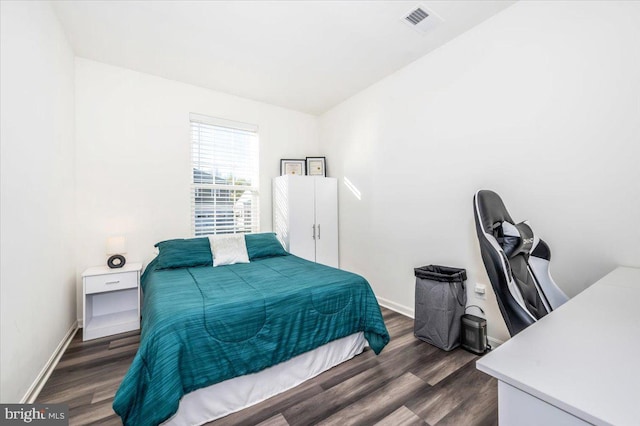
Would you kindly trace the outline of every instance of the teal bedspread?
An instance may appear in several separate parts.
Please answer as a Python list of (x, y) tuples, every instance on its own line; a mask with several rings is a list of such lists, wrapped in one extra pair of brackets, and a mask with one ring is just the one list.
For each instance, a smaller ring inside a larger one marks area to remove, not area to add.
[(203, 267), (157, 270), (152, 261), (143, 275), (144, 306), (140, 347), (115, 397), (113, 408), (121, 417), (125, 425), (155, 425), (171, 417), (177, 410), (181, 397), (188, 392), (238, 376), (259, 371), (342, 337), (362, 331), (376, 355), (388, 343), (389, 337), (376, 299), (367, 281), (361, 276), (307, 261), (292, 255), (255, 260), (250, 263), (216, 267)]

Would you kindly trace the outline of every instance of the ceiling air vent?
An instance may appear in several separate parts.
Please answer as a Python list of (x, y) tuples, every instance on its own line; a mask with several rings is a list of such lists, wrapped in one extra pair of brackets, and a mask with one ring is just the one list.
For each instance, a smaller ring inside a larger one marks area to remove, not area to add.
[(434, 28), (444, 20), (423, 6), (419, 5), (411, 10), (408, 14), (403, 17), (403, 22), (420, 32), (425, 33)]
[(429, 14), (422, 9), (418, 8), (413, 11), (407, 16), (404, 18), (414, 25), (417, 25), (423, 20), (429, 16)]

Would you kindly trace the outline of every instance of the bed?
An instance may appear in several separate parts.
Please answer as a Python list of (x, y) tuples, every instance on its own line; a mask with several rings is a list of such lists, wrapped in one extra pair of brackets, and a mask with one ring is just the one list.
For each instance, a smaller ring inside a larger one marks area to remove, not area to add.
[[(361, 276), (307, 261), (285, 252), (279, 256), (253, 257), (250, 262), (216, 267), (205, 265), (160, 269), (157, 258), (148, 265), (141, 282), (144, 293), (144, 301), (140, 347), (115, 397), (113, 407), (126, 425), (155, 425), (168, 420), (174, 423), (200, 423), (213, 419), (204, 408), (205, 418), (175, 421), (181, 398), (193, 406), (235, 387), (242, 394), (253, 385), (242, 387), (238, 382), (256, 380), (263, 382), (279, 376), (297, 363), (310, 371), (311, 377), (362, 350), (365, 339), (377, 355), (388, 342), (389, 337), (376, 299), (367, 281)], [(212, 388), (218, 392), (206, 394)]]

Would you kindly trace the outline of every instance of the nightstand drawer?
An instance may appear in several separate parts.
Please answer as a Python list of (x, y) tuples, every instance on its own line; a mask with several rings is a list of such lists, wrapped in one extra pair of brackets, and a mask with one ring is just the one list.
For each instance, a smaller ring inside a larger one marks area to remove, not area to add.
[(91, 276), (85, 277), (85, 293), (88, 294), (105, 292), (131, 288), (136, 288), (138, 285), (137, 272), (125, 272), (119, 273), (105, 275)]

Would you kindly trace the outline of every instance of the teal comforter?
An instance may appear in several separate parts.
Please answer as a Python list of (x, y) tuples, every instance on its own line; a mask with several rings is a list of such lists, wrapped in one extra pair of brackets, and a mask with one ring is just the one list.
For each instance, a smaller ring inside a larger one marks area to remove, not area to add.
[(154, 425), (166, 420), (176, 412), (181, 398), (186, 393), (238, 376), (255, 372), (287, 360), (336, 339), (362, 331), (376, 355), (389, 342), (389, 336), (381, 315), (380, 309), (367, 281), (361, 276), (307, 261), (292, 255), (254, 260), (250, 263), (216, 267), (203, 267), (157, 270), (152, 261), (142, 278), (144, 294), (143, 320), (140, 347), (115, 397), (113, 408), (121, 417), (125, 425)]

